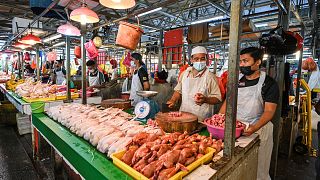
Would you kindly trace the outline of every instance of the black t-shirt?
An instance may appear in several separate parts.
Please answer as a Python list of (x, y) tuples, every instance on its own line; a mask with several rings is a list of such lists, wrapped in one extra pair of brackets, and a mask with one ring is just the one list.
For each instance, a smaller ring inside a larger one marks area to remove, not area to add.
[[(279, 100), (279, 88), (277, 83), (274, 79), (267, 75), (266, 76), (266, 77), (262, 87), (262, 91), (261, 92), (264, 102), (268, 102), (278, 104)], [(239, 83), (239, 88), (253, 86), (257, 84), (259, 80), (259, 78), (252, 80), (247, 80), (244, 75), (240, 80)]]
[(143, 67), (139, 68), (138, 71), (136, 69), (134, 73), (135, 74), (139, 73), (138, 74), (139, 78), (143, 88), (143, 83), (149, 81), (148, 74), (145, 68)]

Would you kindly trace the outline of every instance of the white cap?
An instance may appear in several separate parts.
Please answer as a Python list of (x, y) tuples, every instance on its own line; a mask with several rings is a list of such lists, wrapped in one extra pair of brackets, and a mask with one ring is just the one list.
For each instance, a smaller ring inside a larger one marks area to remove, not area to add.
[(201, 46), (198, 46), (192, 49), (192, 51), (191, 56), (195, 54), (197, 54), (202, 53), (207, 54), (207, 52), (206, 48), (205, 48)]

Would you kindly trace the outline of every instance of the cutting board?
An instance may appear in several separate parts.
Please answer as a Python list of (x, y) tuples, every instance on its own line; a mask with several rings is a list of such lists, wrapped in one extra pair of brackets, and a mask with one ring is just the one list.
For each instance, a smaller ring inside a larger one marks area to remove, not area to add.
[(118, 99), (106, 99), (108, 100), (104, 100), (101, 102), (101, 106), (102, 106), (106, 108), (112, 107), (121, 109), (126, 110), (131, 108), (131, 102), (130, 100)]
[(197, 116), (191, 113), (186, 112), (182, 112), (182, 116), (180, 117), (173, 117), (169, 116), (169, 112), (164, 113), (160, 112), (155, 116), (155, 119), (157, 123), (162, 129), (164, 131), (168, 133), (177, 132), (179, 132), (184, 133), (185, 131), (189, 133), (195, 131), (199, 125), (198, 122)]

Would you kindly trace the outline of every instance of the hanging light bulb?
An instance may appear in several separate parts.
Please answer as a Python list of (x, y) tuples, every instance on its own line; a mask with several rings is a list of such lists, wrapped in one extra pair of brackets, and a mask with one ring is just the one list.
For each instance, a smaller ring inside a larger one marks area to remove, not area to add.
[(28, 34), (28, 35), (23, 37), (19, 40), (17, 41), (24, 44), (33, 45), (40, 43), (41, 43), (41, 39), (40, 38), (36, 36), (31, 33), (32, 34)]
[(71, 36), (80, 36), (81, 34), (80, 35), (80, 30), (76, 27), (71, 24), (72, 23), (67, 22), (67, 23), (62, 25), (58, 27), (57, 32), (64, 35)]
[(83, 3), (81, 7), (76, 9), (71, 12), (70, 17), (71, 20), (79, 22), (82, 24), (92, 23), (96, 23), (99, 22), (99, 18), (97, 14), (93, 11), (87, 7), (85, 3)]
[(134, 7), (136, 3), (135, 0), (99, 0), (100, 4), (106, 7), (114, 9), (128, 9)]

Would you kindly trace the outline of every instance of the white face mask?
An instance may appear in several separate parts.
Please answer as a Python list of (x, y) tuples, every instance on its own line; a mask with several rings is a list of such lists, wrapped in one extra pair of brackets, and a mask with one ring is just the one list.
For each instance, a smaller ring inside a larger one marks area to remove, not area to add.
[(96, 71), (94, 69), (90, 69), (89, 71), (90, 73), (94, 73)]
[(130, 63), (131, 67), (135, 67), (136, 66), (134, 62), (135, 61), (131, 61)]
[(193, 66), (197, 71), (202, 71), (206, 66), (206, 62), (195, 62), (194, 61)]

